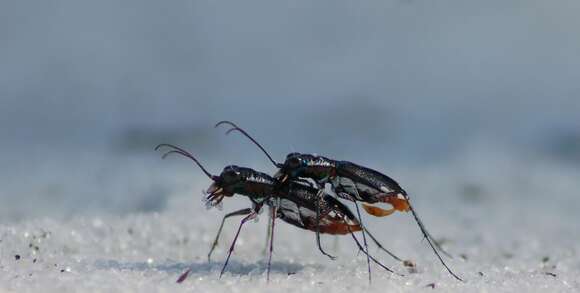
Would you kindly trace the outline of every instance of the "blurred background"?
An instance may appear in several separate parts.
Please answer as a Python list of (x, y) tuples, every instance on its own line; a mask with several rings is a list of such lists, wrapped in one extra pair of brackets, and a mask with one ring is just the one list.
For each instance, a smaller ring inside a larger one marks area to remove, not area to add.
[(0, 1), (0, 223), (10, 223), (48, 217), (67, 219), (75, 216), (163, 212), (175, 196), (196, 196), (210, 183), (196, 167), (182, 158), (162, 161), (153, 146), (163, 142), (178, 144), (192, 151), (215, 174), (228, 164), (239, 164), (272, 173), (274, 169), (259, 150), (239, 135), (224, 136), (225, 129), (213, 129), (214, 123), (226, 119), (234, 121), (254, 135), (279, 161), (290, 151), (316, 153), (369, 166), (396, 178), (427, 211), (427, 203), (444, 210), (448, 203), (460, 202), (447, 210), (450, 216), (475, 210), (505, 208), (508, 222), (524, 214), (547, 217), (549, 225), (565, 214), (577, 215), (580, 168), (580, 30), (579, 1), (436, 1), (406, 0), (361, 2), (351, 1), (104, 1), (55, 0), (51, 1), (9, 1)]

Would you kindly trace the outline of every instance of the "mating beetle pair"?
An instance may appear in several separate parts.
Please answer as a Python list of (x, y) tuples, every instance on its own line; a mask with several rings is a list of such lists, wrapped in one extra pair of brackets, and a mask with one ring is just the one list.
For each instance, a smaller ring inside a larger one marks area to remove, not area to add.
[[(253, 204), (252, 208), (243, 209), (226, 214), (222, 220), (221, 224), (208, 256), (208, 261), (216, 245), (226, 219), (235, 216), (246, 216), (242, 220), (232, 243), (226, 260), (221, 271), (220, 276), (224, 273), (242, 227), (248, 220), (255, 218), (265, 205), (270, 207), (271, 230), (269, 258), (267, 272), (268, 280), (273, 248), (274, 219), (278, 218), (294, 226), (307, 230), (334, 235), (343, 235), (350, 234), (361, 251), (367, 253), (353, 233), (362, 230), (366, 231), (377, 246), (398, 260), (401, 260), (384, 248), (358, 221), (349, 208), (330, 195), (319, 196), (319, 190), (301, 182), (290, 180), (283, 184), (266, 174), (249, 168), (234, 166), (226, 166), (219, 176), (210, 174), (195, 157), (185, 150), (176, 146), (168, 144), (161, 144), (155, 149), (166, 148), (172, 149), (163, 155), (178, 154), (189, 158), (194, 161), (213, 182), (206, 192), (206, 204), (210, 207), (220, 204), (225, 197), (230, 197), (237, 193), (248, 197)], [(369, 255), (369, 259), (390, 272), (394, 272), (379, 262), (373, 257)], [(179, 277), (178, 282), (184, 281), (189, 273), (189, 269)], [(317, 206), (319, 211), (319, 218), (315, 217)]]
[[(350, 233), (361, 250), (366, 254), (370, 280), (370, 259), (392, 272), (377, 261), (368, 252), (366, 233), (382, 248), (376, 240), (363, 226), (357, 202), (363, 202), (363, 207), (368, 214), (380, 217), (389, 215), (396, 211), (411, 211), (423, 235), (444, 267), (457, 279), (462, 281), (445, 263), (439, 254), (437, 249), (442, 250), (427, 231), (409, 201), (409, 197), (396, 181), (377, 171), (346, 161), (338, 161), (308, 154), (292, 153), (287, 156), (284, 163), (277, 163), (260, 144), (245, 131), (230, 121), (221, 121), (216, 126), (226, 124), (233, 127), (226, 132), (239, 131), (260, 148), (274, 165), (279, 169), (275, 177), (246, 168), (231, 166), (226, 167), (220, 176), (211, 175), (192, 155), (180, 148), (171, 145), (163, 144), (157, 147), (170, 147), (174, 149), (165, 154), (177, 153), (194, 160), (207, 176), (211, 178), (214, 182), (207, 192), (208, 205), (214, 205), (222, 201), (225, 196), (232, 196), (237, 193), (248, 196), (253, 203), (253, 209), (245, 209), (228, 214), (222, 221), (222, 228), (225, 218), (236, 215), (247, 215), (242, 221), (221, 272), (224, 271), (242, 226), (246, 221), (256, 216), (261, 207), (266, 204), (271, 208), (272, 232), (270, 243), (270, 256), (268, 264), (268, 278), (272, 251), (274, 221), (278, 217), (295, 226), (316, 232), (317, 243), (321, 252), (329, 257), (334, 258), (323, 250), (320, 244), (320, 233), (339, 234)], [(324, 192), (325, 183), (330, 184), (337, 196), (355, 202), (358, 220), (348, 208), (337, 200)], [(364, 250), (352, 232), (363, 231)], [(394, 208), (387, 210), (371, 205), (380, 202), (391, 204)], [(212, 251), (222, 230), (220, 226)], [(307, 179), (313, 180), (317, 188), (313, 188)], [(178, 281), (187, 277), (187, 271)], [(396, 259), (400, 259), (383, 248)], [(305, 216), (304, 211), (309, 212)]]

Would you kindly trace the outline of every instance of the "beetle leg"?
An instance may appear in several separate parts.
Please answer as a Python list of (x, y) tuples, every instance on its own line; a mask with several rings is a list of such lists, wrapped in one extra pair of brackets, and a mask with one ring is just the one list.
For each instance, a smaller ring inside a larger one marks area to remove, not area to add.
[(411, 209), (412, 214), (416, 221), (424, 237), (441, 263), (453, 277), (462, 282), (464, 281), (454, 273), (447, 265), (443, 260), (437, 250), (436, 247), (440, 248), (437, 242), (435, 242), (427, 231), (417, 214), (413, 207), (409, 205), (410, 211)]
[(267, 282), (269, 282), (270, 278), (271, 261), (272, 259), (273, 249), (274, 235), (275, 221), (277, 217), (278, 201), (276, 201), (276, 202), (270, 210), (271, 210), (271, 219), (270, 224), (271, 222), (271, 229), (270, 231), (271, 235), (270, 240), (269, 253), (267, 269)]
[[(362, 219), (357, 201), (354, 201), (358, 218), (358, 221), (363, 229), (362, 230), (363, 242), (365, 250), (364, 253), (365, 253), (367, 257), (367, 262), (368, 272), (369, 284), (371, 281), (371, 273), (370, 260), (370, 256), (368, 250), (368, 246), (366, 236), (366, 230), (362, 221)], [(358, 192), (356, 184), (351, 180), (350, 182), (357, 199), (361, 197), (360, 196)]]
[[(218, 244), (219, 237), (221, 234), (226, 219), (230, 217), (237, 216), (248, 215), (252, 213), (253, 209), (250, 208), (246, 208), (229, 213), (224, 216), (221, 223), (211, 248), (208, 254), (208, 262), (210, 262), (211, 256), (214, 250), (217, 246)], [(177, 281), (177, 283), (182, 283), (188, 276), (191, 271), (191, 268), (190, 268), (181, 274)]]
[(316, 228), (316, 238), (318, 247), (321, 253), (327, 256), (332, 260), (333, 260), (337, 258), (325, 252), (322, 248), (320, 240), (320, 199), (321, 199), (324, 192), (324, 189), (320, 189), (317, 195), (315, 200), (316, 204), (316, 218), (315, 222)]
[(368, 235), (377, 246), (382, 250), (388, 254), (396, 260), (402, 262), (402, 260), (397, 256), (382, 246), (382, 244), (368, 231), (365, 227), (365, 230)]
[[(263, 253), (266, 254), (268, 249), (268, 244), (270, 240), (270, 236), (272, 232), (272, 221), (268, 221), (267, 234), (266, 241), (266, 245), (265, 245)], [(273, 208), (268, 209), (271, 211), (272, 209)]]
[(349, 231), (351, 235), (358, 247), (360, 251), (363, 251), (370, 259), (371, 260), (384, 269), (394, 274), (401, 276), (403, 276), (395, 272), (381, 263), (373, 257), (371, 256), (365, 251), (364, 250), (362, 246), (352, 231), (349, 230)]
[(233, 216), (239, 216), (251, 214), (252, 210), (251, 208), (246, 208), (229, 213), (224, 216), (221, 223), (216, 236), (213, 242), (210, 250), (208, 254), (208, 262), (210, 262), (211, 256), (215, 248), (217, 247), (219, 238), (221, 234), (226, 219)]
[[(369, 255), (367, 242), (366, 235), (366, 229), (363, 229), (362, 232), (365, 251), (364, 251), (367, 257), (367, 261), (368, 273), (369, 283), (371, 283), (371, 274), (370, 259), (370, 255)], [(364, 228), (362, 221), (362, 219), (357, 202), (354, 202), (356, 209), (357, 214), (360, 225), (360, 226)]]
[(256, 211), (252, 211), (251, 213), (242, 219), (239, 226), (236, 234), (233, 240), (229, 250), (228, 255), (224, 264), (221, 270), (219, 277), (221, 278), (227, 266), (232, 253), (234, 250), (235, 244), (241, 231), (242, 227), (247, 221), (252, 219), (256, 217), (257, 216), (257, 212)]

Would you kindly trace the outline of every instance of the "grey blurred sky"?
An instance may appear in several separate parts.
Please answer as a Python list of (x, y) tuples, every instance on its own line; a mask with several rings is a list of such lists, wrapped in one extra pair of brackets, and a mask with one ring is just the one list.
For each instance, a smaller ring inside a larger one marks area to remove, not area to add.
[(538, 143), (537, 138), (553, 132), (577, 133), (580, 125), (580, 25), (577, 15), (580, 5), (579, 1), (336, 1), (111, 1), (9, 1), (0, 1), (0, 129), (5, 146), (18, 147), (25, 143), (53, 145), (63, 143), (94, 144), (123, 136), (128, 130), (162, 131), (208, 127), (224, 117), (239, 121), (261, 135), (274, 137), (267, 141), (284, 154), (289, 141), (300, 141), (302, 135), (310, 139), (303, 145), (311, 150), (338, 141), (349, 144), (344, 137), (402, 144), (400, 148), (419, 145), (418, 153), (459, 144), (481, 135), (524, 145)]
[[(221, 119), (235, 120), (248, 129), (280, 160), (289, 151), (314, 152), (375, 167), (403, 181), (411, 189), (438, 189), (436, 184), (417, 182), (417, 172), (433, 164), (444, 164), (446, 170), (455, 170), (453, 162), (460, 162), (457, 181), (495, 187), (503, 179), (510, 181), (524, 169), (546, 175), (550, 168), (527, 166), (530, 161), (548, 158), (574, 166), (580, 166), (580, 40), (579, 1), (499, 1), (398, 0), (394, 1), (250, 1), (164, 1), (4, 0), (0, 2), (0, 220), (84, 214), (90, 211), (119, 213), (163, 210), (173, 193), (192, 194), (193, 182), (207, 182), (198, 170), (179, 160), (162, 163), (152, 146), (162, 142), (178, 143), (190, 149), (215, 172), (227, 164), (247, 165), (268, 172), (273, 170), (259, 151), (241, 138), (225, 137), (211, 126)], [(513, 166), (512, 155), (523, 156), (522, 166)]]

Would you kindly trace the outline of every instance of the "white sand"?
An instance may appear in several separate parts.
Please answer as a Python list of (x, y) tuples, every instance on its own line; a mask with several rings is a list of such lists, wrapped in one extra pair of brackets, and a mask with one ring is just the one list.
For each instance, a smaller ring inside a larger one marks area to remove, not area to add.
[[(194, 170), (174, 162), (155, 166), (156, 182), (166, 182), (168, 202), (161, 212), (141, 213), (110, 213), (97, 209), (62, 217), (52, 215), (13, 221), (0, 225), (0, 291), (30, 292), (172, 292), (183, 289), (198, 292), (404, 292), (430, 291), (427, 285), (434, 283), (438, 292), (576, 292), (580, 290), (580, 267), (578, 221), (578, 171), (543, 163), (533, 164), (513, 160), (485, 159), (475, 156), (437, 167), (396, 171), (398, 178), (412, 195), (416, 208), (435, 237), (445, 240), (444, 247), (456, 257), (452, 260), (445, 258), (454, 271), (465, 279), (465, 283), (457, 282), (444, 270), (421, 237), (410, 215), (402, 214), (380, 219), (365, 218), (369, 227), (387, 247), (400, 256), (417, 262), (417, 272), (413, 273), (372, 246), (369, 251), (405, 277), (395, 276), (373, 265), (373, 283), (369, 286), (367, 279), (365, 257), (357, 252), (349, 237), (323, 237), (323, 245), (339, 258), (334, 262), (321, 255), (316, 248), (313, 233), (300, 230), (281, 222), (277, 225), (271, 281), (267, 284), (265, 278), (265, 244), (266, 214), (261, 215), (260, 221), (248, 223), (242, 233), (226, 274), (218, 278), (227, 248), (240, 219), (231, 220), (226, 226), (221, 243), (210, 264), (206, 259), (207, 250), (224, 213), (248, 205), (244, 198), (231, 199), (225, 203), (223, 211), (205, 209), (197, 193), (208, 185), (208, 181), (198, 176), (199, 184), (189, 183)], [(123, 186), (122, 182), (111, 180), (121, 173), (138, 170), (129, 166), (111, 173), (111, 178), (104, 180), (104, 186)], [(141, 181), (148, 190), (153, 176), (127, 175), (132, 183)], [(175, 280), (190, 264), (194, 271), (183, 284), (176, 284)], [(119, 201), (105, 196), (102, 200), (118, 206)], [(63, 202), (62, 211), (68, 206)]]

